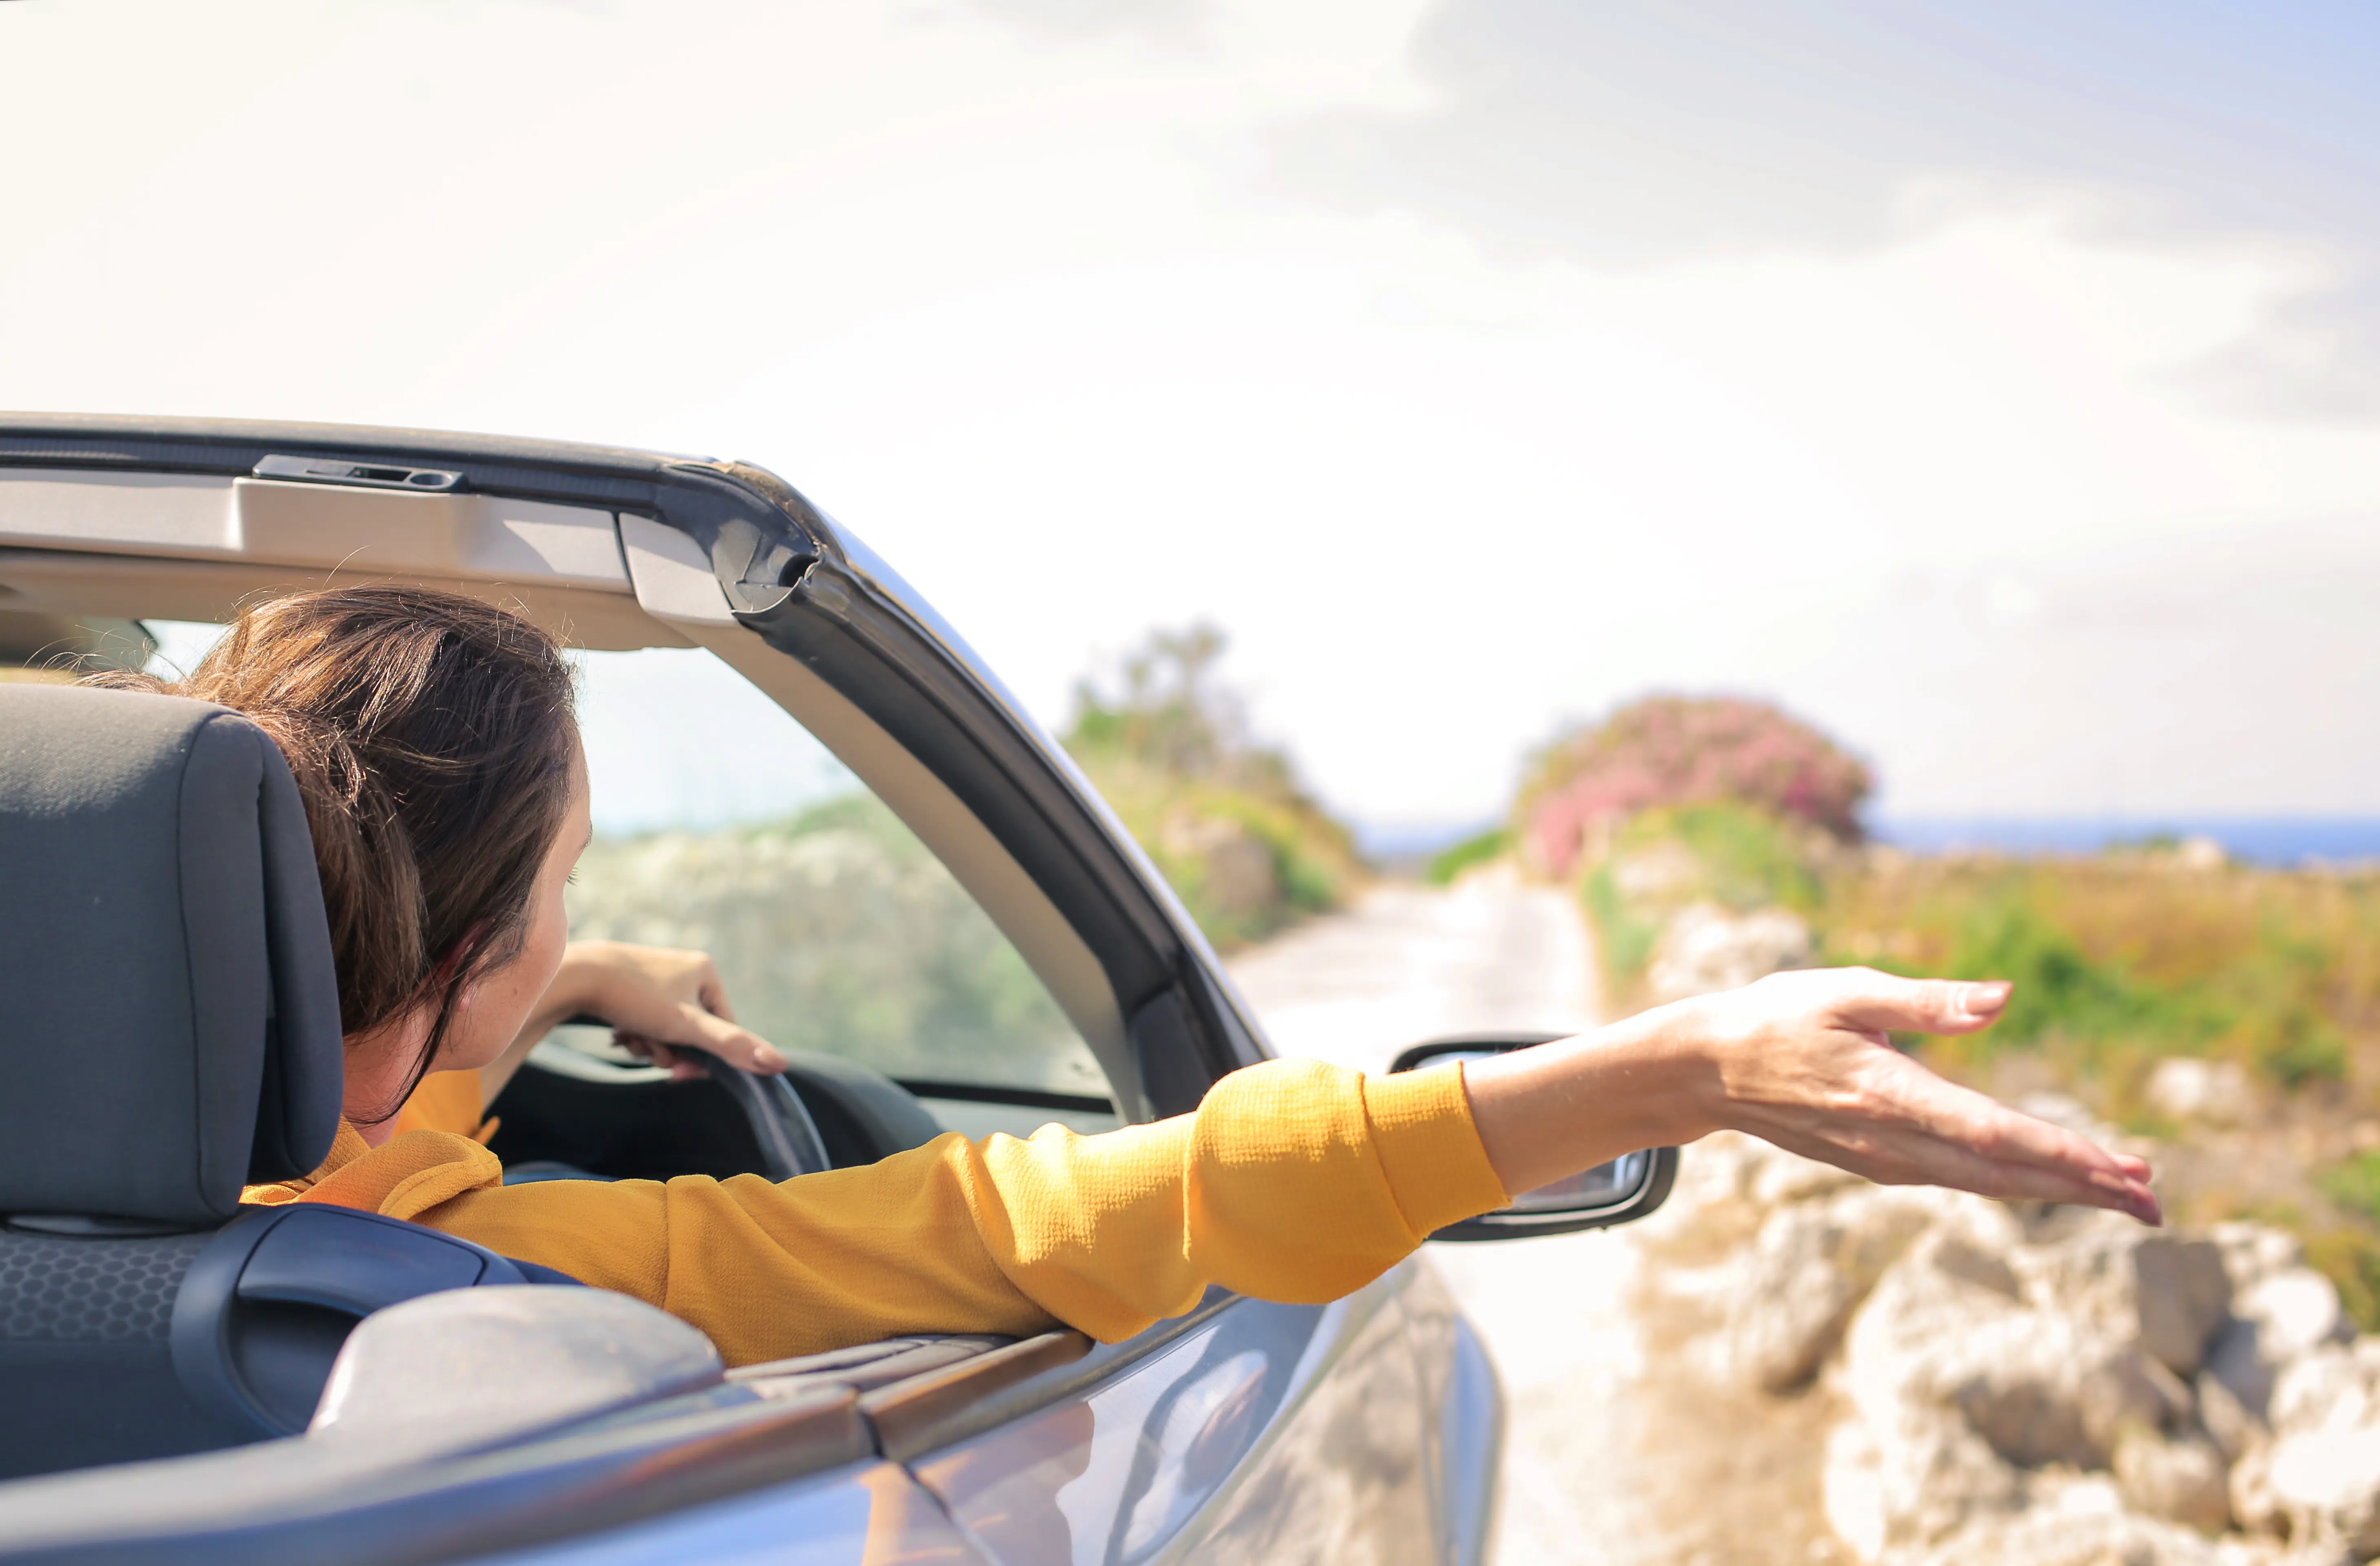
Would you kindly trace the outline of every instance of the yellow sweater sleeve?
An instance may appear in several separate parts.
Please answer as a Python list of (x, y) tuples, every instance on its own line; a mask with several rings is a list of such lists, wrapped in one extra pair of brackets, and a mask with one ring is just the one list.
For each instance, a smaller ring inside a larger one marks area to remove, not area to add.
[(1191, 1307), (1209, 1283), (1282, 1302), (1327, 1302), (1380, 1275), (1439, 1226), (1503, 1205), (1507, 1199), (1477, 1139), (1459, 1070), (1373, 1078), (1318, 1062), (1281, 1061), (1244, 1070), (1218, 1083), (1195, 1114), (1087, 1138), (1053, 1124), (1023, 1140), (999, 1134), (973, 1143), (953, 1134), (876, 1164), (774, 1184), (757, 1176), (650, 1182), (551, 1182), (504, 1187), (493, 1155), (453, 1134), (407, 1135), (322, 1178), (305, 1197), (374, 1208), (649, 1301), (704, 1329), (730, 1364), (746, 1364), (919, 1330), (1027, 1333), (1062, 1322), (1113, 1341)]

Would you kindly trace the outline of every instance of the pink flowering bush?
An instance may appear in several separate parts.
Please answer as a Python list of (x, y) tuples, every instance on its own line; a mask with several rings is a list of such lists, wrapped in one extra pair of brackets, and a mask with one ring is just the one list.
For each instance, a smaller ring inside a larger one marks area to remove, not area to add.
[(1869, 768), (1817, 731), (1767, 703), (1749, 699), (1656, 697), (1623, 707), (1600, 724), (1579, 728), (1557, 740), (1537, 757), (1516, 809), (1527, 857), (1559, 878), (1571, 874), (1590, 837), (1648, 807), (1725, 802), (1740, 803), (1852, 843), (1863, 834), (1857, 813), (1874, 786)]

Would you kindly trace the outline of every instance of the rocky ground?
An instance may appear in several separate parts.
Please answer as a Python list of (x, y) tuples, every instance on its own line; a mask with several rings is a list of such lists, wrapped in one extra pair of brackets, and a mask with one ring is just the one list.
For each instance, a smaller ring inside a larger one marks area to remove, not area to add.
[[(2158, 1233), (2102, 1214), (2028, 1209), (1944, 1192), (1877, 1188), (1742, 1137), (1715, 1137), (1688, 1151), (1679, 1190), (1661, 1215), (1622, 1232), (1502, 1245), (1433, 1247), (1435, 1261), (1490, 1343), (1512, 1402), (1499, 1559), (1507, 1566), (1549, 1561), (2082, 1566), (2326, 1566), (2380, 1557), (2380, 1341), (2356, 1339), (2330, 1286), (2278, 1232), (2245, 1225)], [(1397, 886), (1243, 957), (1234, 969), (1282, 1049), (1376, 1069), (1402, 1044), (1457, 1028), (1578, 1026), (1596, 1011), (1585, 931), (1567, 898), (1489, 875), (1440, 893)], [(1695, 927), (1667, 944), (1677, 989), (1791, 954), (1786, 931), (1750, 927), (1738, 953), (1721, 929)], [(2078, 1120), (2073, 1104), (2043, 1098), (2028, 1108)]]

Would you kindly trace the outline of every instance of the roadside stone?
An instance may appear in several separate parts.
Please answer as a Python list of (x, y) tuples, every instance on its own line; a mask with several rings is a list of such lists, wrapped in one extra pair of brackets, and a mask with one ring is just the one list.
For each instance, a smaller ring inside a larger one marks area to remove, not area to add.
[(2122, 1442), (2142, 1431), (2152, 1437), (2180, 1423), (2190, 1412), (2190, 1394), (2168, 1369), (2133, 1346), (2101, 1337), (2087, 1325), (2041, 1310), (2024, 1310), (1978, 1327), (1945, 1355), (1958, 1365), (1950, 1395), (1971, 1425), (2003, 1459), (2027, 1469), (2060, 1464), (2086, 1470), (2108, 1468)]
[(1926, 1552), (1896, 1558), (1890, 1566), (2228, 1566), (2241, 1559), (2187, 1529), (2119, 1510), (2101, 1512), (2042, 1509), (1970, 1528)]
[(2237, 1062), (2173, 1055), (2160, 1061), (2151, 1073), (2143, 1094), (2150, 1107), (2173, 1120), (2221, 1125), (2238, 1124), (2254, 1107), (2253, 1090), (2247, 1074)]
[[(1838, 1344), (1848, 1319), (1886, 1268), (1916, 1235), (1938, 1216), (1939, 1206), (1928, 1193), (1857, 1184), (1836, 1188), (1821, 1199), (1772, 1207), (1743, 1265), (1744, 1275), (1730, 1313), (1730, 1351), (1737, 1374), (1767, 1392), (1785, 1391), (1806, 1383)], [(1801, 1174), (1793, 1166), (1828, 1168), (1788, 1156), (1765, 1168), (1755, 1184), (1766, 1185), (1771, 1173)]]
[(2217, 1246), (2235, 1295), (2243, 1294), (2270, 1275), (2290, 1269), (2304, 1266), (2303, 1244), (2289, 1232), (2262, 1224), (2234, 1221), (2216, 1224), (2206, 1231), (2206, 1238)]
[(1749, 1188), (1750, 1199), (1767, 1208), (1812, 1200), (1848, 1188), (1880, 1190), (1860, 1177), (1835, 1166), (1772, 1147), (1752, 1173)]
[(2217, 1423), (2231, 1424), (2233, 1407), (2259, 1428), (2266, 1423), (2276, 1378), (2285, 1366), (2325, 1344), (2346, 1341), (2353, 1332), (2331, 1281), (2305, 1267), (2291, 1267), (2269, 1273), (2234, 1297), (2229, 1318), (2210, 1343), (2201, 1380), (2214, 1382), (2212, 1390), (2202, 1386), (2202, 1399), (2216, 1410), (2207, 1427), (2224, 1439)]
[(1996, 1455), (1953, 1412), (1938, 1407), (1902, 1403), (1883, 1426), (1854, 1419), (1838, 1426), (1829, 1437), (1823, 1474), (1823, 1503), (1828, 1522), (1840, 1539), (1864, 1562), (1886, 1561), (1925, 1549), (1985, 1520), (2011, 1514), (2024, 1503), (2022, 1476)]
[(2131, 1509), (2147, 1515), (2166, 1519), (2210, 1535), (2222, 1533), (2232, 1524), (2228, 1463), (2221, 1451), (2211, 1440), (2193, 1433), (2168, 1440), (2144, 1426), (2134, 1426), (2119, 1433), (2111, 1463), (2120, 1494)]
[(2326, 1344), (2297, 1358), (2281, 1372), (2273, 1389), (2269, 1415), (2275, 1439), (2264, 1456), (2262, 1481), (2268, 1493), (2252, 1498), (2268, 1524), (2275, 1513), (2287, 1523), (2291, 1542), (2342, 1546), (2360, 1561), (2380, 1554), (2380, 1339), (2364, 1339), (2347, 1346)]
[(2012, 1256), (2029, 1302), (2046, 1309), (2078, 1316), (2118, 1341), (2134, 1342), (2179, 1376), (2192, 1378), (2200, 1367), (2210, 1340), (2226, 1320), (2232, 1290), (2220, 1248), (2212, 1243), (2148, 1231), (2117, 1215), (2101, 1213), (2069, 1236), (2053, 1244), (2026, 1247)]
[(1854, 1412), (1831, 1436), (1822, 1482), (1829, 1524), (1864, 1560), (1878, 1560), (1890, 1551), (1928, 1547), (1978, 1519), (2022, 1506), (2022, 1478), (1971, 1423), (1954, 1401), (1955, 1388), (1971, 1366), (1966, 1355), (1982, 1332), (2030, 1316), (2017, 1298), (2016, 1280), (1998, 1256), (2018, 1235), (2017, 1224), (2003, 1208), (1976, 1199), (1955, 1199), (1943, 1218), (1886, 1269), (1846, 1332), (1838, 1384)]
[(2222, 1378), (2212, 1369), (2203, 1369), (2192, 1387), (2197, 1421), (2230, 1463), (2238, 1463), (2248, 1452), (2269, 1439), (2262, 1415), (2248, 1409)]

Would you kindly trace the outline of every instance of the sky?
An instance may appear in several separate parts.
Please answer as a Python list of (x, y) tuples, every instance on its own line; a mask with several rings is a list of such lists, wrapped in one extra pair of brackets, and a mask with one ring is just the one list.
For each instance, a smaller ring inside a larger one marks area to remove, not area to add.
[(2350, 5), (1729, 0), (1654, 7), (1583, 0), (924, 0), (880, 6), (674, 0), (350, 0), (346, 5), (15, 0), (0, 6), (0, 407), (322, 419), (496, 431), (746, 457), (779, 471), (895, 564), (1053, 728), (1075, 682), (1159, 625), (1220, 624), (1257, 728), (1288, 744), (1326, 801), (1374, 827), (1457, 825), (1494, 815), (1533, 746), (1648, 690), (1773, 698), (1872, 759), (1895, 816), (2380, 813), (2380, 15)]

